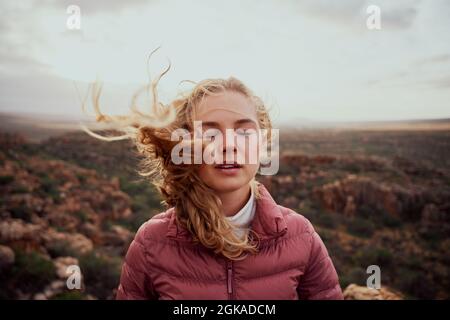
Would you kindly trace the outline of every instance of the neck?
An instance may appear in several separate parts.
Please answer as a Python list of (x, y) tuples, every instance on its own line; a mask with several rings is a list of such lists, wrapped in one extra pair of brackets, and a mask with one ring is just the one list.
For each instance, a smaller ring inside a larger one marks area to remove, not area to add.
[(232, 216), (237, 213), (241, 209), (242, 209), (249, 199), (251, 194), (251, 190), (250, 185), (246, 185), (241, 188), (228, 192), (220, 193), (218, 195), (222, 202), (222, 212), (226, 217)]

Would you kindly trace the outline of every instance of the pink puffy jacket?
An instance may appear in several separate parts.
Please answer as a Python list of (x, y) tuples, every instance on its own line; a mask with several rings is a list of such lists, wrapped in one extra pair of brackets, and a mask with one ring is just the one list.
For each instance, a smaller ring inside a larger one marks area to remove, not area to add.
[(335, 268), (321, 239), (306, 218), (290, 209), (277, 205), (265, 187), (260, 183), (261, 198), (256, 200), (256, 212), (251, 228), (260, 235), (260, 249), (258, 255), (250, 255), (242, 261), (232, 261), (214, 253), (200, 244), (194, 245), (190, 242), (190, 236), (187, 230), (177, 225), (175, 221), (174, 207), (153, 217), (141, 226), (129, 248), (123, 266), (116, 299), (159, 299), (192, 300), (225, 299), (286, 300), (309, 299), (343, 299), (342, 293)]

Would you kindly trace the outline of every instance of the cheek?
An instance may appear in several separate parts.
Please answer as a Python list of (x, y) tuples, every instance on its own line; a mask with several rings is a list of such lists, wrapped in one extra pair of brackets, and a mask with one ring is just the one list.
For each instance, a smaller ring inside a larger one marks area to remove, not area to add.
[(257, 175), (258, 167), (260, 167), (256, 164), (246, 164), (243, 169), (244, 169), (243, 173), (246, 178), (250, 178), (250, 179)]
[(199, 175), (199, 176), (203, 177), (201, 176), (207, 176), (208, 174), (209, 168), (208, 168), (209, 166), (204, 164), (200, 164), (202, 165), (199, 165), (197, 171)]
[(259, 146), (257, 145), (249, 145), (249, 147), (247, 149), (247, 156), (249, 159), (249, 163), (254, 164), (258, 164), (259, 160)]
[(257, 165), (259, 162), (260, 147), (257, 140), (251, 140), (249, 137), (246, 141), (242, 141), (238, 144), (238, 148), (239, 156), (241, 159), (245, 161), (245, 164)]
[(212, 182), (214, 181), (214, 167), (211, 165), (210, 165), (203, 164), (198, 166), (197, 172), (200, 179), (208, 185)]

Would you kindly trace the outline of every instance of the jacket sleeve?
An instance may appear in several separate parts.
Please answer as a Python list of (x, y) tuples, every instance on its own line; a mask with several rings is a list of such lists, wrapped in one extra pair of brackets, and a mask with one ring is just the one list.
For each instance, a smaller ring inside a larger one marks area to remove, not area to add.
[(117, 290), (116, 297), (117, 300), (157, 300), (158, 296), (154, 290), (153, 285), (148, 273), (148, 265), (147, 261), (146, 248), (144, 244), (144, 234), (146, 223), (139, 228), (139, 229), (135, 237), (130, 245), (122, 267), (119, 286)]
[(322, 240), (309, 221), (308, 222), (308, 227), (310, 235), (311, 246), (309, 260), (305, 268), (305, 273), (300, 278), (297, 290), (300, 299), (311, 300), (343, 300), (343, 294), (339, 282), (337, 273), (326, 248)]

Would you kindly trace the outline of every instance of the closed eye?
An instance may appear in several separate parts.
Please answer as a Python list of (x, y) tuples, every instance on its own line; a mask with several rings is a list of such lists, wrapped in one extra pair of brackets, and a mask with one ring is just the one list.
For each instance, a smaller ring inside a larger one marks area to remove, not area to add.
[(239, 128), (235, 130), (238, 135), (245, 136), (250, 136), (256, 134), (256, 130), (252, 128)]
[(206, 138), (214, 138), (222, 135), (221, 131), (219, 129), (211, 128), (204, 131), (203, 136)]

